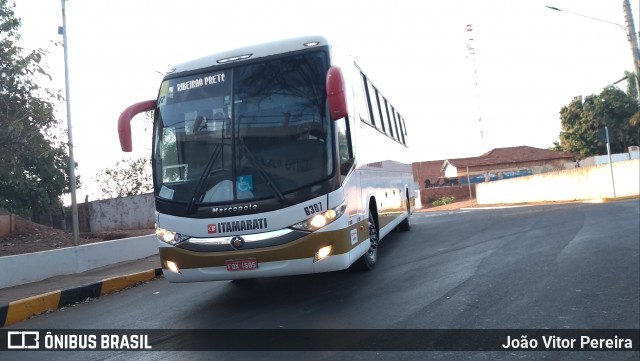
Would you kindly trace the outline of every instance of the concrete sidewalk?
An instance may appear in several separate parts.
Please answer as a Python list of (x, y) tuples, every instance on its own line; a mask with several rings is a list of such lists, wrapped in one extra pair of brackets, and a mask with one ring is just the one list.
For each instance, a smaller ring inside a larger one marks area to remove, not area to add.
[(0, 327), (8, 326), (27, 319), (35, 315), (41, 314), (92, 298), (97, 298), (110, 293), (116, 292), (134, 285), (154, 279), (162, 274), (159, 256), (153, 255), (142, 259), (122, 262), (70, 275), (55, 276), (44, 280), (6, 288), (0, 289)]

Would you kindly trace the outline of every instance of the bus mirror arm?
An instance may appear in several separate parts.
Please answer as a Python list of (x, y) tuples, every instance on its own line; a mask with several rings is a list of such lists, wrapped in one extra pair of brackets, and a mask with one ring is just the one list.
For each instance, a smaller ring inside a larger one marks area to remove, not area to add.
[(345, 89), (344, 77), (340, 68), (336, 66), (331, 66), (327, 72), (326, 81), (327, 100), (329, 105), (330, 119), (335, 121), (336, 120), (344, 118), (347, 114), (347, 107), (345, 93), (344, 89)]
[(140, 113), (155, 109), (157, 104), (156, 100), (148, 100), (134, 104), (126, 108), (121, 114), (118, 120), (118, 130), (121, 147), (123, 152), (131, 152), (132, 150), (131, 121), (134, 116)]

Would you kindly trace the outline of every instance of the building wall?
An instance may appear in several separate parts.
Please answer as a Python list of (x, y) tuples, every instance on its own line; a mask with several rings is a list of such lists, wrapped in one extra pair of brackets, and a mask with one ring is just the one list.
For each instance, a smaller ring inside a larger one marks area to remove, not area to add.
[[(469, 174), (476, 174), (486, 172), (497, 173), (507, 171), (514, 171), (524, 169), (530, 169), (535, 174), (537, 174), (555, 170), (560, 170), (565, 169), (565, 163), (567, 163), (567, 159), (557, 159), (553, 160), (537, 161), (506, 164), (490, 165), (471, 167), (469, 167)], [(459, 169), (458, 175), (459, 177), (466, 176), (466, 169)], [(571, 163), (573, 168), (573, 163)]]
[[(612, 179), (609, 164), (596, 166), (575, 168), (567, 170), (546, 173), (517, 178), (477, 184), (477, 204), (490, 204), (578, 200), (613, 197)], [(640, 195), (640, 164), (638, 159), (612, 163), (613, 168), (616, 197)]]
[[(599, 165), (604, 164), (609, 164), (609, 159), (608, 155), (599, 155), (595, 156), (589, 157), (580, 161), (580, 167)], [(620, 153), (612, 154), (611, 157), (612, 162), (616, 162), (623, 161), (631, 159), (638, 159), (637, 152), (631, 153)]]
[(444, 160), (438, 160), (434, 161), (418, 162), (412, 164), (412, 168), (415, 182), (419, 184), (419, 188), (424, 188), (424, 184), (427, 179), (432, 185), (444, 174), (441, 170)]
[(88, 231), (95, 232), (134, 229), (149, 229), (154, 228), (155, 222), (155, 206), (153, 193), (140, 195), (95, 201), (83, 204), (83, 214), (79, 222), (82, 225), (84, 221), (88, 226)]

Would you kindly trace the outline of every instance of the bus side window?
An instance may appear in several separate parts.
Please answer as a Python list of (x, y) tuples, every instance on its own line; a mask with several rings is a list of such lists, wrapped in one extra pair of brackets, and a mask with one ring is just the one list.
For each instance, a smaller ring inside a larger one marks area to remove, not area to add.
[(340, 166), (340, 172), (341, 176), (346, 176), (351, 169), (354, 162), (353, 151), (352, 146), (350, 129), (349, 124), (349, 117), (345, 117), (335, 122), (338, 132), (338, 150)]
[(373, 122), (377, 129), (386, 134), (385, 124), (381, 118), (381, 111), (378, 102), (378, 92), (376, 88), (368, 81), (368, 89), (370, 112)]
[(395, 110), (389, 103), (390, 115), (390, 120), (393, 124), (395, 129), (395, 134), (394, 138), (399, 142), (402, 143), (401, 137), (400, 135), (400, 131), (398, 127), (398, 123)]
[(366, 77), (360, 72), (361, 78), (361, 83), (362, 87), (358, 95), (358, 110), (359, 116), (361, 121), (371, 124), (375, 127), (375, 124), (373, 120), (370, 116), (370, 112), (368, 104), (368, 90)]
[(406, 124), (405, 126), (404, 119), (399, 115), (401, 114), (395, 113), (397, 114), (397, 118), (400, 126), (400, 133), (402, 140), (401, 139), (402, 144), (406, 145), (405, 135), (407, 135)]
[(388, 126), (389, 130), (388, 135), (393, 138), (395, 138), (395, 135), (392, 124), (393, 122), (392, 118), (390, 117), (389, 110), (389, 105), (387, 100), (383, 97), (382, 98), (381, 108), (382, 107), (383, 118), (388, 121)]
[(362, 75), (362, 86), (364, 89), (364, 100), (366, 104), (366, 113), (370, 115), (367, 117), (369, 120), (369, 124), (373, 125), (376, 129), (378, 127), (376, 124), (376, 118), (372, 110), (371, 103), (371, 96), (369, 93), (370, 89), (369, 86), (369, 82), (364, 74), (360, 74)]

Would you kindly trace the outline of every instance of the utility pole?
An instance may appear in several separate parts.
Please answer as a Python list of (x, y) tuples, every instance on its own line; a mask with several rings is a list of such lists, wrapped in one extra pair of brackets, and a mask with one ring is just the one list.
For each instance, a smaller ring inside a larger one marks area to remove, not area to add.
[(70, 176), (70, 182), (72, 217), (72, 224), (73, 242), (76, 247), (79, 242), (79, 233), (78, 210), (76, 196), (76, 187), (75, 164), (73, 152), (73, 143), (72, 130), (70, 97), (68, 69), (68, 52), (66, 17), (65, 2), (67, 0), (61, 0), (63, 25), (59, 31), (63, 36), (64, 61), (65, 69), (66, 106), (67, 114), (68, 140)]
[(614, 198), (616, 197), (616, 193), (615, 186), (614, 176), (612, 164), (612, 160), (610, 146), (610, 142), (609, 131), (607, 126), (605, 126), (604, 129), (606, 139), (606, 143), (608, 158), (609, 165), (610, 169), (611, 179), (613, 194)]
[(635, 81), (636, 85), (636, 89), (638, 96), (638, 101), (640, 101), (640, 51), (638, 45), (638, 37), (637, 33), (636, 33), (629, 0), (623, 0), (623, 8), (627, 30), (627, 34), (631, 49), (634, 63)]

